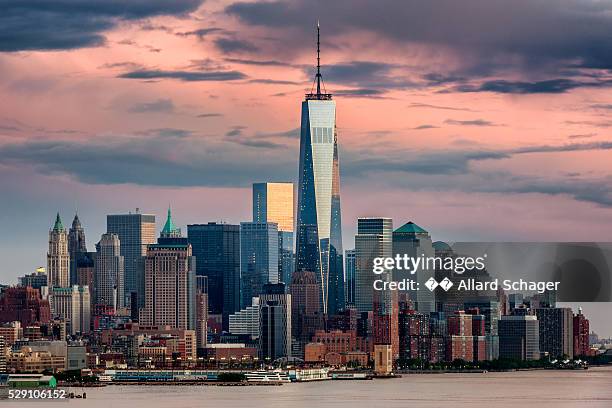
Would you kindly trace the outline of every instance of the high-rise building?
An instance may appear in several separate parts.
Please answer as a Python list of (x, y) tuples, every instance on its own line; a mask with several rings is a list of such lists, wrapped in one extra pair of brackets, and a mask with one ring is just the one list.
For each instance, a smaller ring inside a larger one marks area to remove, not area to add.
[(79, 333), (83, 334), (90, 332), (91, 312), (91, 304), (89, 287), (74, 285), (71, 287), (53, 287), (50, 293), (53, 300), (54, 314), (64, 320), (68, 326), (68, 332), (72, 335)]
[(208, 296), (209, 314), (223, 314), (223, 329), (228, 330), (228, 316), (240, 310), (240, 225), (220, 224), (212, 222), (207, 224), (198, 224), (188, 225), (188, 240), (192, 247), (193, 255), (196, 259), (196, 272), (198, 276), (206, 276), (208, 280)]
[(260, 322), (260, 313), (259, 298), (255, 296), (252, 300), (252, 304), (241, 310), (229, 316), (229, 333), (237, 335), (249, 335), (252, 340), (259, 338)]
[(125, 279), (124, 284), (125, 302), (126, 306), (131, 300), (131, 292), (137, 293), (138, 307), (144, 306), (144, 258), (147, 252), (147, 245), (155, 243), (155, 215), (147, 214), (141, 214), (138, 208), (135, 213), (112, 215), (107, 215), (107, 233), (115, 234), (119, 237), (121, 254), (124, 258), (124, 267)]
[(251, 304), (251, 299), (260, 295), (265, 284), (272, 283), (278, 283), (278, 225), (273, 222), (262, 223), (250, 222), (242, 222), (240, 225), (240, 256), (241, 306), (244, 308)]
[(293, 234), (294, 230), (294, 187), (293, 183), (285, 182), (269, 182), (265, 183), (253, 183), (253, 223), (268, 223), (273, 222), (278, 224), (278, 237), (279, 241), (278, 260), (278, 267), (279, 281), (290, 284), (294, 266)]
[(70, 286), (70, 257), (68, 249), (68, 234), (62, 223), (59, 213), (57, 213), (55, 222), (53, 227), (49, 232), (49, 247), (47, 255), (47, 264), (48, 286), (50, 289), (54, 287), (61, 287), (65, 288)]
[(260, 297), (259, 303), (260, 311), (260, 335), (259, 340), (261, 357), (273, 361), (279, 358), (291, 356), (291, 323), (292, 319), (291, 306), (291, 295), (286, 292), (286, 288), (284, 283), (264, 285), (264, 291)]
[(319, 61), (319, 27), (317, 27), (317, 58), (316, 91), (307, 94), (302, 104), (298, 193), (296, 243), (296, 270), (314, 271), (320, 286), (322, 311), (327, 314), (333, 314), (344, 308), (344, 283), (341, 223), (339, 162), (338, 157), (336, 120), (336, 106), (331, 94), (322, 92), (321, 87), (322, 78)]
[(111, 306), (115, 310), (124, 306), (125, 293), (124, 292), (124, 279), (125, 275), (124, 266), (124, 258), (121, 254), (121, 243), (117, 234), (107, 233), (102, 235), (100, 240), (96, 245), (96, 253), (94, 273), (95, 286), (94, 295), (94, 304)]
[(540, 360), (540, 346), (539, 323), (535, 315), (511, 315), (509, 316), (502, 316), (498, 326), (499, 336), (499, 357), (503, 358), (523, 360)]
[(539, 329), (540, 351), (547, 354), (552, 358), (557, 358), (565, 356), (569, 358), (573, 358), (573, 313), (571, 308), (563, 308), (546, 307), (534, 309), (539, 323)]
[(295, 357), (303, 356), (305, 345), (310, 342), (315, 332), (324, 328), (323, 316), (320, 310), (320, 287), (314, 272), (308, 271), (296, 271), (293, 275), (289, 291), (291, 295), (292, 313), (292, 334), (294, 342)]
[(206, 276), (196, 276), (196, 340), (198, 348), (204, 348), (207, 343), (207, 332), (208, 310), (208, 282)]
[(41, 267), (31, 274), (27, 274), (23, 276), (18, 278), (19, 286), (27, 287), (28, 286), (40, 290), (43, 286), (47, 286), (47, 275), (45, 267)]
[(345, 282), (346, 302), (347, 306), (354, 306), (355, 302), (355, 294), (356, 282), (355, 277), (356, 271), (355, 254), (355, 250), (354, 249), (350, 250), (345, 250)]
[(574, 356), (585, 356), (589, 355), (590, 350), (589, 337), (589, 321), (582, 312), (582, 308), (578, 308), (578, 314), (574, 316), (573, 321), (573, 336)]
[(68, 249), (70, 257), (70, 284), (72, 285), (77, 284), (77, 277), (76, 272), (77, 266), (77, 262), (81, 254), (87, 252), (84, 228), (82, 226), (77, 214), (76, 213), (68, 234)]
[(6, 354), (7, 356), (6, 349), (6, 344), (5, 340), (3, 336), (0, 336), (0, 373), (6, 373), (7, 371), (7, 363)]
[(41, 298), (40, 290), (25, 286), (23, 287), (14, 287), (5, 289), (0, 297), (0, 324), (15, 321), (19, 321), (22, 327), (32, 326), (36, 324), (44, 324), (48, 323), (51, 317), (49, 302)]
[[(425, 230), (412, 222), (408, 222), (393, 232), (393, 256), (399, 255), (403, 257), (405, 255), (416, 258), (421, 256), (432, 257), (435, 253), (429, 233)], [(415, 302), (417, 311), (427, 313), (435, 311), (435, 296), (433, 291), (425, 290), (418, 290), (414, 291), (408, 291), (408, 295)], [(399, 270), (394, 270), (394, 280), (411, 279), (418, 283), (418, 287), (422, 289), (426, 288), (425, 283), (428, 279), (435, 277), (435, 270), (426, 270), (421, 268), (415, 271), (415, 273)]]
[(192, 249), (190, 244), (158, 244), (149, 244), (145, 261), (145, 305), (140, 312), (139, 323), (144, 326), (168, 326), (178, 329), (196, 330), (196, 292), (195, 257), (192, 256)]
[(374, 258), (392, 256), (392, 219), (388, 218), (358, 218), (357, 234), (355, 237), (355, 306), (359, 312), (367, 312), (373, 310), (373, 293), (374, 295), (373, 283), (375, 279), (391, 279), (391, 273), (386, 273), (376, 276), (373, 272), (373, 266)]

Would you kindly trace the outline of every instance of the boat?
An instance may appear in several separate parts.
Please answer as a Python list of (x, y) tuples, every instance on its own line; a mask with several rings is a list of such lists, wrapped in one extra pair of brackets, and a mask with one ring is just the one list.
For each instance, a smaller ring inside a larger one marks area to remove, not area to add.
[(262, 370), (258, 370), (260, 371), (249, 372), (245, 374), (248, 382), (269, 382), (286, 383), (291, 382), (291, 380), (288, 373), (283, 371), (278, 370), (270, 371)]

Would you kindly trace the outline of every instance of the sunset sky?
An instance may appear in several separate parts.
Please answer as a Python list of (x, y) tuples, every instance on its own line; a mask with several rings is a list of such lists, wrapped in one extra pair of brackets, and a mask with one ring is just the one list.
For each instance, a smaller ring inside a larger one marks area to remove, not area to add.
[(47, 233), (58, 210), (67, 226), (77, 210), (86, 232), (90, 251), (105, 229), (105, 215), (136, 209), (157, 214), (160, 227), (169, 203), (178, 224), (214, 221), (238, 222), (251, 220), (251, 182), (297, 180), (300, 103), (313, 80), (317, 18), (321, 25), (324, 87), (336, 97), (345, 249), (352, 248), (357, 216), (391, 216), (396, 227), (411, 220), (429, 230), (435, 240), (612, 241), (612, 94), (612, 1), (560, 0), (415, 1), (311, 0), (252, 2), (180, 0), (145, 0), (93, 2), (89, 0), (2, 1), (0, 18), (0, 252), (2, 282), (11, 282), (46, 262)]

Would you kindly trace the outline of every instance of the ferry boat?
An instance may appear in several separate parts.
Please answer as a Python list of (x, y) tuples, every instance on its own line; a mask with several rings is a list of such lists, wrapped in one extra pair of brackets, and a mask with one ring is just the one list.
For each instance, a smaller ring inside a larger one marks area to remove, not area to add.
[(326, 380), (330, 380), (328, 368), (312, 368), (308, 369), (301, 369), (289, 370), (288, 374), (291, 380), (295, 382), (319, 381)]
[(286, 383), (291, 382), (291, 380), (288, 373), (283, 371), (278, 370), (272, 371), (259, 370), (259, 371), (250, 372), (245, 374), (248, 382), (271, 382)]

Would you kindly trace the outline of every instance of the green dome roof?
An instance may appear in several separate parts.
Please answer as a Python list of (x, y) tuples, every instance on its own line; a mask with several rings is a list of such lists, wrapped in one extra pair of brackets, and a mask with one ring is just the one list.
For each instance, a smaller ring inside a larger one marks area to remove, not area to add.
[(64, 231), (64, 227), (60, 216), (58, 211), (56, 218), (53, 229), (55, 231)]
[(412, 222), (408, 222), (401, 227), (395, 230), (394, 232), (401, 233), (424, 234), (428, 233), (427, 232), (427, 231)]

